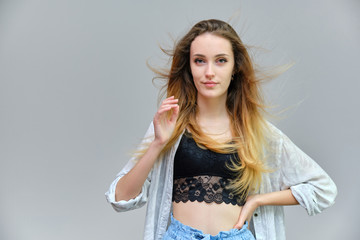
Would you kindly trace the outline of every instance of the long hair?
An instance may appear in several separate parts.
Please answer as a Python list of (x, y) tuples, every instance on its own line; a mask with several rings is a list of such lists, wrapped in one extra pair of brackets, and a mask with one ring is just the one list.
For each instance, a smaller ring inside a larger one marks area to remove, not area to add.
[[(265, 107), (260, 89), (260, 80), (256, 78), (254, 67), (246, 48), (236, 32), (228, 23), (219, 20), (211, 19), (198, 22), (191, 29), (175, 46), (173, 51), (163, 51), (171, 57), (171, 68), (167, 72), (155, 70), (159, 78), (162, 78), (166, 80), (165, 88), (167, 96), (173, 96), (179, 100), (179, 114), (174, 131), (169, 141), (163, 150), (163, 154), (172, 147), (186, 128), (189, 129), (193, 137), (197, 144), (213, 151), (223, 153), (237, 153), (239, 157), (232, 159), (232, 164), (228, 164), (227, 167), (236, 173), (237, 177), (231, 182), (230, 187), (238, 194), (247, 194), (251, 191), (255, 191), (260, 186), (262, 173), (266, 171), (264, 160), (265, 132), (266, 134), (267, 125), (264, 117)], [(230, 119), (230, 127), (233, 138), (232, 143), (220, 143), (207, 136), (201, 129), (196, 120), (197, 110), (197, 90), (194, 84), (190, 66), (190, 48), (191, 44), (195, 38), (204, 33), (210, 33), (224, 38), (230, 41), (234, 55), (234, 73), (233, 78), (228, 89), (226, 104), (226, 108)]]

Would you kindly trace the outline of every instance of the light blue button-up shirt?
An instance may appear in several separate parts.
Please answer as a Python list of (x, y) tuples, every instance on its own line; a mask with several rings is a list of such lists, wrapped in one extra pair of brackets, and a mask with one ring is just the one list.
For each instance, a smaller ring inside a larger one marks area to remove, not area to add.
[[(266, 164), (275, 171), (263, 175), (259, 193), (265, 193), (283, 190), (290, 188), (294, 196), (301, 206), (304, 207), (309, 215), (314, 215), (319, 213), (333, 204), (337, 193), (336, 185), (321, 167), (301, 150), (284, 134), (269, 122), (271, 133), (268, 138), (269, 147), (266, 154)], [(117, 175), (115, 179), (110, 186), (109, 190), (105, 193), (107, 200), (113, 207), (116, 211), (121, 212), (138, 208), (148, 203), (147, 208), (144, 235), (144, 240), (160, 240), (164, 234), (170, 221), (170, 215), (172, 207), (173, 167), (174, 158), (181, 136), (171, 149), (157, 160), (142, 187), (141, 193), (136, 197), (127, 201), (122, 200), (117, 202), (115, 200), (115, 191), (118, 180), (132, 169), (136, 162), (136, 158), (134, 156)], [(253, 217), (254, 228), (257, 240), (282, 240), (286, 239), (285, 235), (284, 216), (283, 206), (261, 206), (255, 210)], [(147, 132), (141, 145), (149, 143), (153, 140), (154, 130), (152, 122)]]

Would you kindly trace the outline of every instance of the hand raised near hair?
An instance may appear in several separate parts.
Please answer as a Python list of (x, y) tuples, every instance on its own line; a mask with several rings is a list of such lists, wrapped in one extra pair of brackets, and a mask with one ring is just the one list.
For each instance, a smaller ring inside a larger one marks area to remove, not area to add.
[[(178, 99), (175, 99), (173, 95), (170, 97), (165, 99), (162, 103), (155, 115), (153, 121), (155, 134), (155, 138), (154, 141), (164, 146), (169, 140), (175, 128), (175, 126), (179, 111)], [(170, 116), (170, 118), (168, 114), (172, 109), (172, 112)]]

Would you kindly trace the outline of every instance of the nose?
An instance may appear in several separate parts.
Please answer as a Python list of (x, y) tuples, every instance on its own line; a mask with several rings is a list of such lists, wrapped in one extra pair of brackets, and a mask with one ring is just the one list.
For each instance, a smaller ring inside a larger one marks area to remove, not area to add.
[(205, 74), (206, 78), (210, 79), (210, 80), (214, 78), (215, 75), (212, 64), (210, 63), (209, 63), (206, 68)]

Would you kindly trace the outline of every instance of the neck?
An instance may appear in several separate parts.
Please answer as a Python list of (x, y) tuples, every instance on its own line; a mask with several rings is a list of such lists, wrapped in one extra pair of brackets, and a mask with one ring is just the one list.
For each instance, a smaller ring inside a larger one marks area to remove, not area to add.
[(221, 98), (212, 99), (206, 98), (206, 99), (198, 97), (197, 101), (198, 107), (197, 118), (197, 122), (202, 131), (207, 135), (208, 135), (215, 140), (221, 142), (227, 142), (231, 140), (232, 136), (230, 128), (230, 121), (229, 116), (226, 109), (226, 95)]
[(198, 108), (198, 112), (197, 117), (200, 122), (204, 121), (208, 122), (209, 121), (217, 121), (220, 119), (228, 118), (228, 116), (226, 108), (226, 95), (218, 98), (210, 98), (212, 99), (206, 98), (202, 98), (198, 96), (197, 101)]

